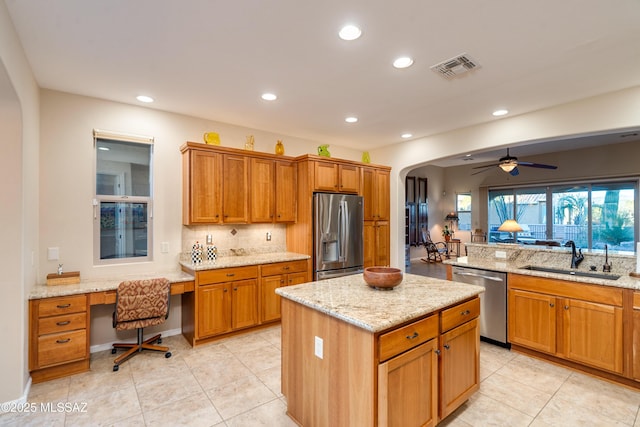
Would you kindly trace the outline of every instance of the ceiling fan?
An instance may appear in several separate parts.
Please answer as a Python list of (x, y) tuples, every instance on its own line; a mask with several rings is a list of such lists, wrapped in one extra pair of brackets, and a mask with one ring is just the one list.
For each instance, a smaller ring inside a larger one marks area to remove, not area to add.
[(519, 173), (518, 166), (524, 166), (537, 168), (552, 169), (557, 169), (557, 166), (530, 162), (518, 161), (517, 157), (511, 156), (510, 157), (509, 148), (507, 148), (507, 155), (499, 159), (499, 163), (495, 164), (488, 165), (476, 167), (472, 169), (484, 169), (479, 171), (472, 174), (473, 175), (481, 173), (486, 171), (491, 168), (496, 166), (513, 176), (517, 176)]

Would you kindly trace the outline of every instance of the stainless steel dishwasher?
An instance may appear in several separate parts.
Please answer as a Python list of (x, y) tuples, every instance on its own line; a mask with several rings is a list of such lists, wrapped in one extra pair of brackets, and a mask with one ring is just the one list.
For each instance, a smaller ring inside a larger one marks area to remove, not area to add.
[(453, 281), (471, 284), (485, 287), (485, 292), (480, 295), (481, 306), (480, 313), (480, 335), (482, 340), (509, 348), (510, 346), (507, 339), (507, 273), (466, 267), (452, 266), (452, 277)]

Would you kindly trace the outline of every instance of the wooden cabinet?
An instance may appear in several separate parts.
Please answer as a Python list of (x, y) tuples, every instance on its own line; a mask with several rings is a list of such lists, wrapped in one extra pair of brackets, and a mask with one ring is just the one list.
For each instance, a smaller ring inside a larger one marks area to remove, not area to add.
[(249, 178), (249, 160), (246, 156), (233, 154), (223, 154), (223, 172), (222, 185), (223, 191), (222, 202), (223, 222), (228, 223), (246, 223), (249, 219), (248, 198)]
[(314, 173), (315, 183), (314, 190), (321, 191), (351, 193), (358, 193), (360, 181), (360, 167), (352, 164), (345, 164), (329, 161), (314, 161)]
[(259, 223), (280, 222), (284, 223), (295, 222), (297, 218), (297, 165), (291, 158), (216, 146), (188, 142), (180, 148), (183, 155), (183, 224)]
[(529, 276), (510, 274), (508, 279), (509, 291), (509, 339), (511, 343), (519, 345), (575, 362), (619, 374), (623, 374), (623, 289), (585, 284), (578, 284), (566, 281)]
[(390, 263), (390, 232), (389, 221), (365, 221), (363, 233), (364, 255), (364, 267), (375, 266), (388, 266)]
[(261, 266), (260, 291), (261, 305), (260, 321), (263, 323), (279, 320), (281, 316), (281, 297), (275, 293), (275, 289), (284, 286), (288, 286), (307, 282), (307, 260), (301, 260), (299, 261), (287, 262), (268, 264)]
[(478, 318), (480, 311), (480, 302), (478, 297), (442, 311), (440, 315), (440, 329), (441, 333), (439, 349), (440, 353), (440, 404), (439, 413), (440, 419), (445, 418), (469, 398), (473, 393), (479, 389), (480, 383), (479, 371), (480, 367), (480, 361), (479, 357), (480, 349), (479, 345), (480, 341)]
[(187, 225), (192, 224), (209, 223), (213, 224), (221, 222), (221, 176), (222, 162), (221, 155), (210, 151), (194, 150), (183, 152), (183, 224)]
[(30, 342), (29, 367), (34, 382), (38, 382), (84, 371), (89, 369), (89, 316), (88, 303), (86, 295), (76, 295), (72, 296), (38, 299), (30, 301)]
[(632, 323), (631, 348), (631, 377), (640, 382), (640, 292), (633, 292), (632, 297), (632, 304), (631, 319)]
[(256, 325), (258, 324), (258, 266), (253, 266), (200, 271), (195, 275), (197, 284), (195, 305), (196, 321), (195, 339), (197, 340)]

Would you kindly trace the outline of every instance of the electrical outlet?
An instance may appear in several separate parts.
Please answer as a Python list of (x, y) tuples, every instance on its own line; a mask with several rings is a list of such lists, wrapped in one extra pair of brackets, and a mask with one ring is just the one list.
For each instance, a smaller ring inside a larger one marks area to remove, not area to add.
[(271, 241), (271, 239), (272, 235), (271, 232), (266, 232), (266, 241)]
[(213, 243), (212, 236), (213, 235), (209, 234), (206, 237), (206, 244), (210, 244), (209, 245)]
[(169, 251), (169, 242), (161, 242), (161, 253), (168, 253)]
[(504, 251), (496, 251), (495, 253), (495, 257), (497, 258), (506, 259), (506, 252)]
[(315, 356), (321, 359), (323, 359), (323, 339), (317, 336), (315, 336), (315, 345), (314, 352)]

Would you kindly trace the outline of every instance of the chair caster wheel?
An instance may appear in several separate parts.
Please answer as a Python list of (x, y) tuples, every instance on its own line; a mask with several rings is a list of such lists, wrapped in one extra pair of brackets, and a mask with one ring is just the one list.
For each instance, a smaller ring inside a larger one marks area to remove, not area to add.
[(161, 344), (162, 342), (162, 338), (158, 338), (157, 343), (157, 344)]
[(119, 365), (114, 365), (113, 367), (113, 371), (115, 372), (119, 370)]
[(165, 358), (170, 358), (172, 354), (170, 353), (172, 352), (166, 352), (165, 354)]
[(112, 348), (111, 350), (111, 354), (116, 354), (117, 351), (116, 348)]

